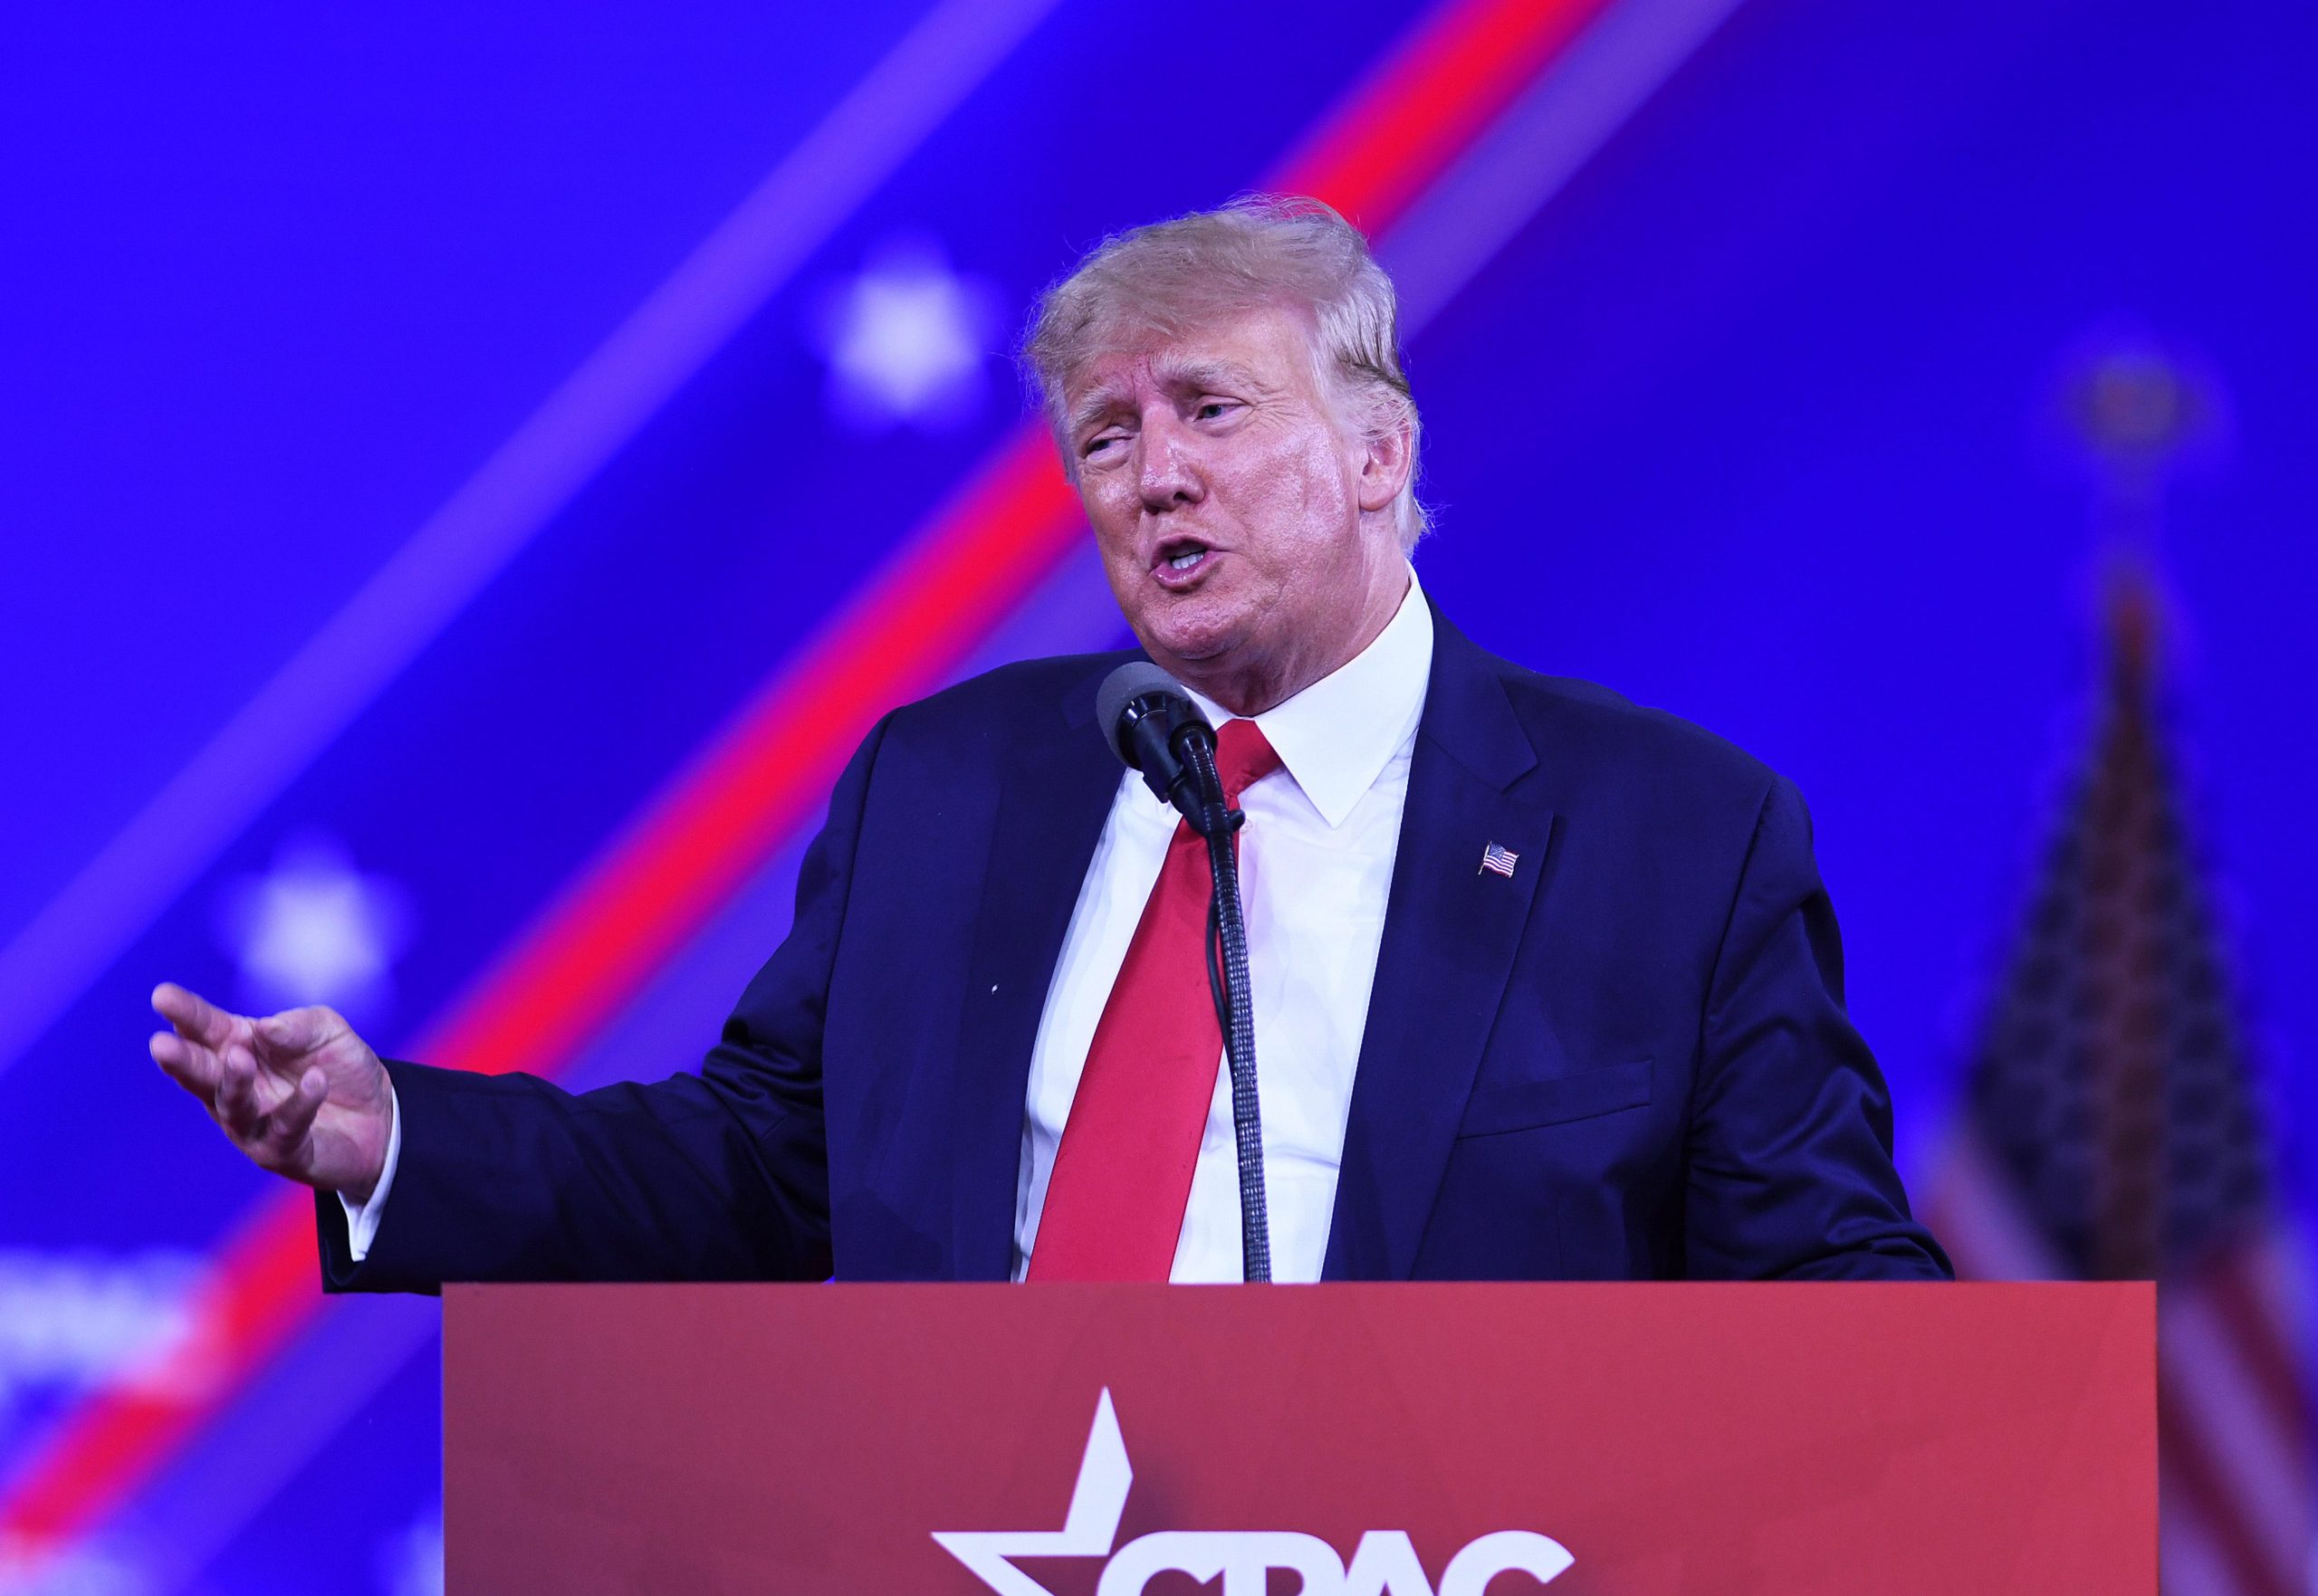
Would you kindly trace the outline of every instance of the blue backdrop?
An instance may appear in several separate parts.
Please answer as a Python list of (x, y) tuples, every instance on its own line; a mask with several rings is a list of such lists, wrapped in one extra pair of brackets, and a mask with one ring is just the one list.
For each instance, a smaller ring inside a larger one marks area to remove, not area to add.
[[(247, 1005), (329, 998), (391, 1052), (438, 1017), (895, 554), (1024, 413), (1008, 350), (1036, 291), (1108, 228), (1215, 202), (1260, 180), (1424, 17), (1370, 0), (1119, 10), (1078, 0), (848, 6), (244, 8), (230, 15), (63, 8), (18, 19), (0, 70), (6, 383), (0, 387), (0, 1503), (99, 1394), (183, 1324), (215, 1252), (269, 1192), (146, 1059), (147, 990), (166, 977)], [(2089, 739), (2102, 561), (2122, 537), (2153, 551), (2167, 598), (2170, 719), (2279, 1135), (2312, 1123), (2318, 1033), (2318, 849), (2311, 832), (2317, 230), (2309, 227), (2318, 13), (2280, 1), (1958, 0), (1939, 7), (1797, 0), (1617, 0), (1486, 123), (1378, 245), (1408, 290), (1434, 535), (1417, 559), (1427, 588), (1484, 645), (1703, 722), (1797, 779), (1847, 935), (1852, 1007), (1894, 1081), (1904, 1166), (1926, 1171), (2065, 775)], [(436, 1305), (408, 1301), (322, 1314), (88, 1500), (55, 1589), (417, 1591), (439, 1578)], [(685, 1067), (785, 922), (789, 838), (666, 957), (570, 1065), (580, 1081)], [(2122, 504), (2075, 435), (2068, 399), (2086, 363), (2127, 349), (2164, 360), (2196, 397), (2191, 434), (2147, 514)], [(1112, 643), (1122, 629), (1088, 562), (1058, 565), (955, 666)]]

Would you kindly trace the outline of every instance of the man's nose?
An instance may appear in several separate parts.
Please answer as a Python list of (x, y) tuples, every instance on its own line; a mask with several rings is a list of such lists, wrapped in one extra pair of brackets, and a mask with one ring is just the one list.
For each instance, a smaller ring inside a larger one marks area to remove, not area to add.
[(1140, 435), (1140, 455), (1137, 466), (1137, 487), (1144, 507), (1147, 512), (1161, 513), (1181, 504), (1197, 502), (1204, 492), (1191, 442), (1169, 418), (1154, 424), (1146, 423)]

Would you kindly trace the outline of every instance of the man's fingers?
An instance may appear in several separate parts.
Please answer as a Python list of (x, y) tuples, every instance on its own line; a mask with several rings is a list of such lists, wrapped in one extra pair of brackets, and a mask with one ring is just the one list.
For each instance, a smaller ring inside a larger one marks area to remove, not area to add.
[(255, 1060), (246, 1047), (235, 1044), (227, 1047), (223, 1055), (217, 1084), (212, 1099), (218, 1119), (237, 1141), (252, 1140), (262, 1131), (264, 1115), (257, 1102)]
[(276, 1107), (268, 1117), (265, 1138), (278, 1153), (286, 1153), (303, 1141), (328, 1094), (327, 1077), (319, 1067), (309, 1068), (298, 1081), (290, 1098)]
[[(205, 1102), (230, 1139), (262, 1167), (300, 1175), (310, 1160), (301, 1155), (330, 1089), (325, 1070), (305, 1063), (305, 1056), (331, 1041), (344, 1023), (328, 1008), (302, 1008), (253, 1021), (224, 1011), (175, 983), (164, 983), (153, 991), (152, 1005), (176, 1028), (151, 1036), (148, 1049), (159, 1067)], [(283, 1078), (298, 1071), (284, 1095)]]
[(155, 1061), (169, 1076), (190, 1092), (206, 1100), (212, 1098), (218, 1084), (220, 1063), (215, 1052), (172, 1031), (156, 1033), (148, 1040), (148, 1051)]
[(155, 989), (151, 998), (152, 1007), (176, 1027), (179, 1034), (215, 1049), (222, 1047), (232, 1036), (235, 1017), (175, 983), (164, 983)]

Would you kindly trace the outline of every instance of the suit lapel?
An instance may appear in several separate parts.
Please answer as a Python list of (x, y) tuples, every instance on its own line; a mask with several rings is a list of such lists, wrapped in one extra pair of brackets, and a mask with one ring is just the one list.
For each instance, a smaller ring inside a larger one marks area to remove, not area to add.
[[(1537, 758), (1488, 657), (1434, 611), (1434, 655), (1412, 765), (1382, 941), (1355, 1083), (1324, 1272), (1327, 1278), (1404, 1278), (1410, 1274), (1547, 861), (1553, 814), (1518, 786)], [(1510, 878), (1481, 868), (1482, 854), (1492, 843), (1516, 855)]]
[(1004, 1280), (1010, 1273), (1023, 1120), (1034, 1040), (1072, 913), (1122, 773), (1091, 723), (1095, 686), (1116, 659), (1108, 659), (1017, 744), (1004, 771), (972, 941), (956, 1058), (955, 1188), (953, 1205), (952, 1271), (955, 1278)]

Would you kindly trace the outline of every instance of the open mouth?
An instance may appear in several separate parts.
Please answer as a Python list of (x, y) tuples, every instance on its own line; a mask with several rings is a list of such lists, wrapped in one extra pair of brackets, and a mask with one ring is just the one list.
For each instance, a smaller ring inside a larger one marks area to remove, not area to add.
[(1197, 578), (1213, 560), (1215, 551), (1198, 539), (1179, 536), (1164, 541), (1154, 553), (1153, 568), (1154, 575), (1169, 587), (1180, 586)]

